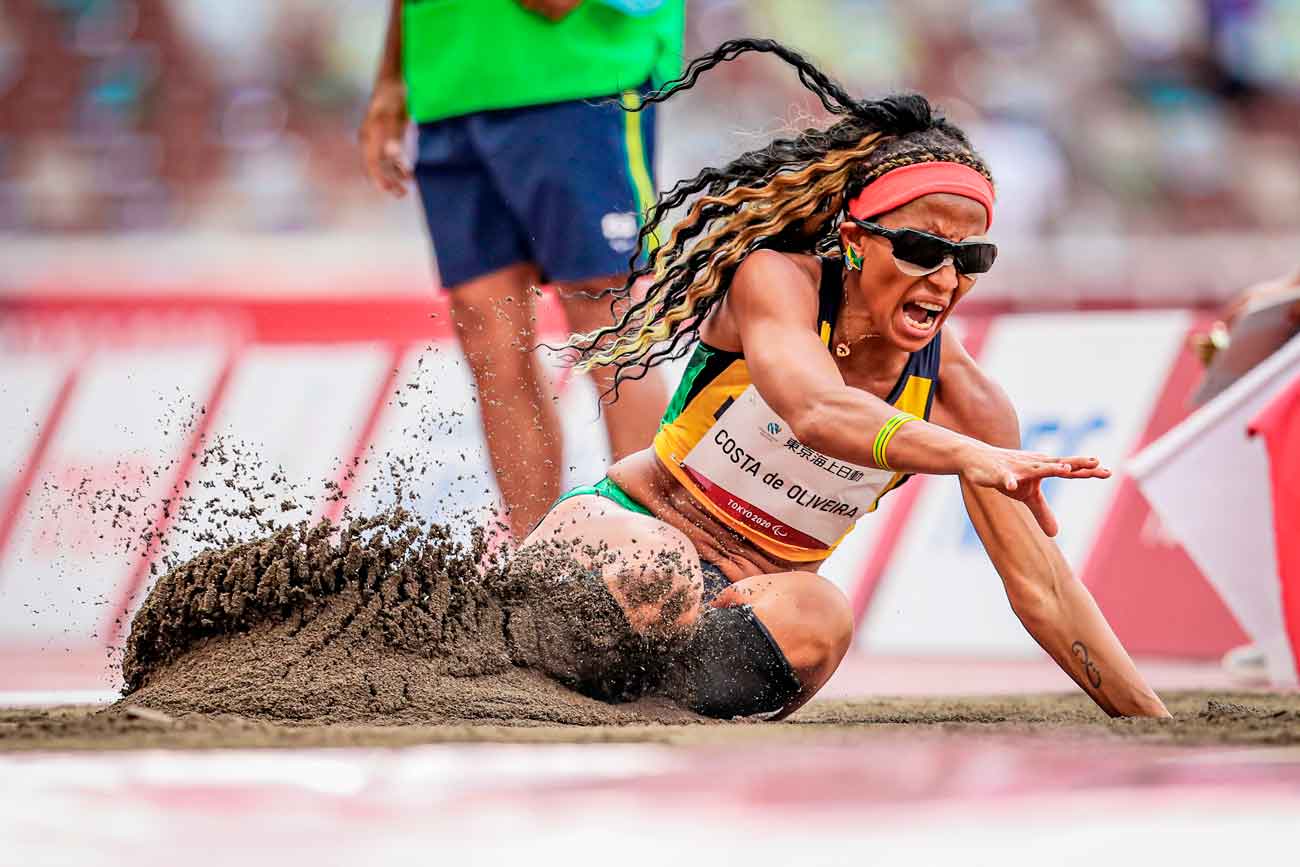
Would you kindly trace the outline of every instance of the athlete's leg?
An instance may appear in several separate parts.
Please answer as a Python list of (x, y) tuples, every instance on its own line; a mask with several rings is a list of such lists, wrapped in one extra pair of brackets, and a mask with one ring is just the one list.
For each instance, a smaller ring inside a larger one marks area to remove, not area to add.
[(523, 263), (506, 266), (450, 289), (451, 310), (456, 333), (477, 385), (477, 400), (491, 462), (515, 538), (522, 538), (560, 494), (563, 451), (560, 423), (546, 388), (540, 360), (532, 349), (536, 342), (531, 288), (537, 281), (536, 267)]
[(784, 717), (808, 701), (829, 680), (846, 653), (852, 638), (853, 620), (850, 607), (842, 592), (828, 580), (811, 572), (786, 572), (751, 577), (732, 584), (710, 604), (718, 609), (748, 604), (778, 646), (798, 678), (800, 689), (796, 696), (783, 707), (780, 716)]
[[(641, 379), (624, 381), (619, 389), (617, 400), (604, 405), (602, 410), (613, 460), (618, 460), (651, 444), (667, 402), (667, 394), (658, 371), (652, 369)], [(586, 333), (611, 324), (612, 316), (607, 291), (610, 287), (623, 285), (625, 277), (611, 277), (602, 279), (568, 283), (560, 287), (560, 296), (571, 331)], [(601, 366), (590, 373), (598, 394), (603, 394), (613, 386), (614, 369)]]
[[(676, 632), (695, 636), (682, 650), (700, 658), (680, 661), (684, 674), (674, 695), (704, 713), (725, 716), (780, 709), (780, 717), (795, 711), (820, 690), (842, 661), (852, 637), (852, 615), (847, 601), (835, 585), (811, 572), (790, 572), (749, 577), (723, 590), (709, 605), (720, 610), (748, 606), (753, 615), (712, 622), (702, 634), (688, 633), (687, 628), (700, 620), (703, 579), (695, 549), (682, 532), (652, 517), (636, 514), (600, 496), (575, 496), (558, 504), (526, 540), (524, 547), (560, 542), (582, 566), (598, 573), (635, 628), (643, 632)], [(787, 665), (798, 680), (797, 689), (783, 685), (790, 675), (780, 673)]]
[(677, 529), (653, 517), (632, 512), (607, 498), (591, 495), (574, 496), (558, 503), (529, 535), (519, 550), (524, 553), (532, 546), (557, 545), (583, 567), (599, 575), (636, 630), (643, 633), (665, 633), (689, 627), (700, 615), (703, 583), (698, 554), (688, 538)]

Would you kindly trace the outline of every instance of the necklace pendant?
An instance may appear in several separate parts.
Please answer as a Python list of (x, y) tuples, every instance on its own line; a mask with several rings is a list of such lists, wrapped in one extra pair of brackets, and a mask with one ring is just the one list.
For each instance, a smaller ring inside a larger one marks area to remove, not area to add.
[(850, 355), (850, 349), (848, 345), (840, 341), (835, 347), (834, 353), (838, 357), (846, 357)]

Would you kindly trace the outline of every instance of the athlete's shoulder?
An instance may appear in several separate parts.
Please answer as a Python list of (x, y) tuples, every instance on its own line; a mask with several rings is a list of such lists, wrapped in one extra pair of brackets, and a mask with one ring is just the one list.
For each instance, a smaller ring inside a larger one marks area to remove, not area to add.
[(993, 445), (1011, 448), (1018, 447), (1020, 439), (1018, 415), (1008, 395), (994, 379), (982, 370), (952, 329), (946, 327), (942, 333), (942, 354), (939, 370), (939, 386), (932, 415), (934, 421), (944, 426)]
[(741, 309), (755, 309), (802, 313), (806, 306), (815, 312), (822, 261), (814, 255), (789, 253), (760, 249), (748, 254), (735, 271), (728, 298), (735, 298)]
[(821, 263), (820, 257), (810, 254), (780, 252), (772, 249), (759, 249), (748, 253), (737, 268), (736, 276), (760, 274), (764, 275), (774, 273), (789, 277), (797, 274), (801, 275), (809, 282), (815, 284), (820, 277)]
[(760, 321), (806, 322), (814, 328), (818, 305), (818, 281), (820, 277), (820, 263), (817, 257), (759, 249), (747, 255), (733, 275), (724, 300), (702, 328), (701, 335), (707, 342), (719, 348), (740, 351), (741, 322), (748, 324)]

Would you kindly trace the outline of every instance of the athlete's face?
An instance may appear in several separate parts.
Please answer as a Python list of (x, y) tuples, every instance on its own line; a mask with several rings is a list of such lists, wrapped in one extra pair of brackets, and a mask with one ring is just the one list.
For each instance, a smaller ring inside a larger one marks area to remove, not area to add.
[[(954, 306), (973, 287), (974, 275), (959, 275), (951, 261), (925, 276), (910, 276), (899, 269), (889, 240), (846, 221), (841, 229), (842, 241), (860, 252), (863, 261), (861, 271), (850, 272), (850, 304), (865, 306), (872, 332), (880, 335), (902, 350), (914, 352), (928, 344), (944, 323)], [(924, 196), (880, 217), (875, 222), (889, 229), (912, 228), (959, 242), (982, 237), (987, 227), (987, 217), (984, 207), (974, 200), (953, 194), (937, 193)]]

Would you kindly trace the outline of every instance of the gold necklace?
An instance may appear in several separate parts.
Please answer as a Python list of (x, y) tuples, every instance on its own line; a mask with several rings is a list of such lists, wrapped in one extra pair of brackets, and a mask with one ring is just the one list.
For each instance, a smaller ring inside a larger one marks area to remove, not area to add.
[[(851, 348), (849, 342), (842, 340), (837, 342), (834, 347), (834, 353), (836, 357), (843, 358), (848, 357), (851, 353)], [(848, 297), (847, 282), (848, 276), (847, 271), (842, 273), (841, 286), (842, 295), (840, 307), (841, 315), (848, 305)], [(868, 330), (857, 342), (880, 336)]]

